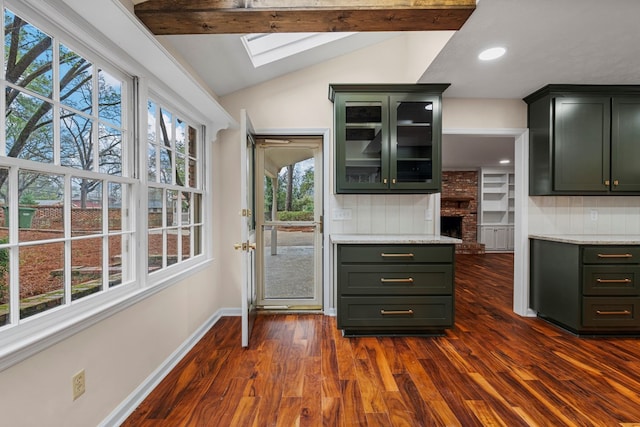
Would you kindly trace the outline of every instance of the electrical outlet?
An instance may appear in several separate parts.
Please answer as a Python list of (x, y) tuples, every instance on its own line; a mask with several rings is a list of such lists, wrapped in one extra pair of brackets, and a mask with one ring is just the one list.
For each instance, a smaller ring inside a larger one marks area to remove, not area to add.
[(334, 208), (332, 212), (332, 219), (335, 220), (340, 221), (351, 220), (352, 218), (352, 210), (350, 209), (346, 209)]
[(597, 221), (598, 219), (598, 211), (594, 209), (593, 208), (590, 212), (590, 215), (591, 221)]
[(75, 400), (83, 394), (85, 393), (85, 373), (84, 369), (72, 376), (72, 386), (73, 400)]

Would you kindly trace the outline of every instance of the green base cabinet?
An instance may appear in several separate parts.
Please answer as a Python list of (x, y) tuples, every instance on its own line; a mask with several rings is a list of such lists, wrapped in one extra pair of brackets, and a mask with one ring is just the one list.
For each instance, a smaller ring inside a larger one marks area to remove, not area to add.
[(558, 324), (574, 333), (587, 335), (594, 334), (640, 334), (640, 246), (630, 245), (587, 245), (530, 239), (530, 284), (532, 308), (537, 311), (538, 316)]
[(454, 245), (445, 244), (423, 245), (338, 244), (336, 249), (337, 271), (337, 328), (344, 330), (345, 336), (406, 334), (419, 335), (441, 334), (444, 329), (453, 327), (454, 321)]
[(428, 193), (439, 192), (441, 188), (441, 145), (442, 123), (441, 103), (442, 93), (449, 84), (434, 84), (358, 85), (332, 84), (330, 88), (329, 98), (334, 104), (335, 176), (335, 193)]
[(638, 142), (640, 128), (640, 86), (622, 85), (548, 85), (523, 99), (528, 105), (529, 149), (529, 195), (640, 195), (640, 146)]

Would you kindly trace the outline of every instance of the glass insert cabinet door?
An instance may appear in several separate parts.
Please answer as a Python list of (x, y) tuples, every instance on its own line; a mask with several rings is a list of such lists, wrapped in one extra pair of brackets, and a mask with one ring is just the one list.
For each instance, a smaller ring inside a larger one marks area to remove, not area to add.
[(440, 136), (439, 121), (434, 120), (434, 114), (438, 114), (439, 105), (438, 98), (420, 97), (404, 97), (390, 96), (391, 116), (390, 172), (391, 178), (391, 188), (419, 188), (425, 186), (439, 186), (439, 173), (433, 173), (439, 170), (440, 154), (439, 149), (440, 145), (439, 141), (434, 141)]
[(388, 96), (373, 94), (361, 94), (352, 96), (342, 102), (338, 98), (337, 124), (336, 128), (337, 146), (337, 173), (338, 187), (346, 189), (388, 189), (389, 173), (389, 146)]

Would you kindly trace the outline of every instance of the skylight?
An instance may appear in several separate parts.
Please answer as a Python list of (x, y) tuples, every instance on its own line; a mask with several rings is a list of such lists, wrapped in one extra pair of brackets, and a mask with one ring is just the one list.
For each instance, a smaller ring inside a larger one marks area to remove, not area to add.
[(316, 47), (353, 35), (353, 32), (334, 32), (332, 33), (272, 33), (248, 34), (241, 37), (244, 46), (255, 68), (267, 64), (271, 63)]

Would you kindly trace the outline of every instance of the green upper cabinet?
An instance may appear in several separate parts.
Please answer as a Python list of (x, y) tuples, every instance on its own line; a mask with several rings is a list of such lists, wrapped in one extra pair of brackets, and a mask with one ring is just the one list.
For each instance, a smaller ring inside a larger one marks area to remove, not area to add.
[(640, 86), (549, 85), (525, 98), (528, 105), (528, 118), (530, 134), (529, 151), (530, 195), (583, 195), (640, 194), (640, 104)]
[(330, 99), (334, 102), (335, 166), (335, 177), (336, 193), (431, 193), (441, 191), (441, 97), (448, 84), (421, 84), (417, 85), (330, 85)]

